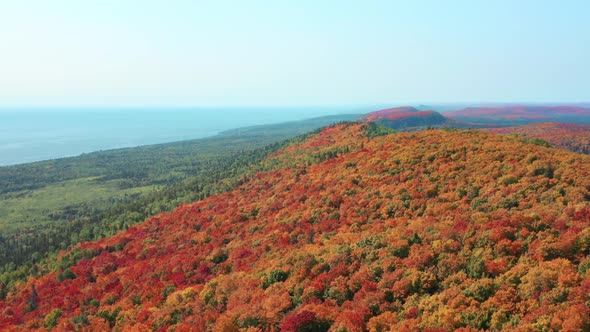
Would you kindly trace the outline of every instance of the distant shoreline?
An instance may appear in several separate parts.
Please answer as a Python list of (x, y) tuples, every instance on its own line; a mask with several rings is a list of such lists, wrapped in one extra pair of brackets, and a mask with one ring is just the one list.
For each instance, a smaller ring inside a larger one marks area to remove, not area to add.
[[(134, 110), (123, 112), (108, 112), (88, 111), (78, 112), (58, 110), (29, 110), (25, 112), (0, 112), (0, 167), (7, 167), (51, 160), (76, 157), (86, 154), (112, 150), (135, 148), (146, 146), (179, 142), (207, 138), (255, 127), (303, 120), (320, 117), (337, 115), (338, 111), (333, 108), (319, 109), (302, 109), (298, 110), (289, 108), (292, 112), (281, 112), (287, 109), (265, 109), (254, 111), (248, 108), (233, 108), (221, 111), (217, 109), (206, 112), (201, 109), (194, 111), (186, 109), (167, 109), (146, 111)], [(347, 109), (339, 114), (347, 114)]]

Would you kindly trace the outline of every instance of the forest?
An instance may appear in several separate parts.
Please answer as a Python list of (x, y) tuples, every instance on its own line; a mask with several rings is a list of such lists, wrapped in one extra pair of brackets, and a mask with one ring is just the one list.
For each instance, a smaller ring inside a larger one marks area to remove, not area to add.
[(486, 129), (490, 132), (500, 134), (509, 134), (516, 135), (524, 139), (543, 140), (554, 146), (570, 150), (579, 153), (590, 154), (590, 125), (571, 123), (561, 123), (555, 122), (553, 123), (540, 123), (521, 126)]
[(256, 170), (228, 191), (157, 215), (112, 236), (92, 242), (82, 242), (58, 254), (53, 271), (41, 273), (4, 291), (0, 307), (0, 325), (15, 330), (69, 330), (188, 331), (192, 329), (218, 331), (532, 331), (582, 331), (590, 329), (590, 157), (510, 135), (501, 135), (475, 130), (428, 130), (398, 134), (371, 124), (348, 123), (331, 126), (285, 144), (259, 160)]
[(169, 211), (181, 204), (196, 201), (233, 188), (244, 178), (256, 170), (258, 161), (285, 144), (287, 140), (329, 124), (356, 118), (358, 115), (338, 115), (272, 125), (255, 126), (227, 131), (210, 138), (156, 145), (97, 152), (74, 157), (6, 167), (0, 167), (0, 282), (6, 289), (18, 282), (54, 268), (57, 252), (81, 241), (97, 240), (114, 234), (163, 211)]

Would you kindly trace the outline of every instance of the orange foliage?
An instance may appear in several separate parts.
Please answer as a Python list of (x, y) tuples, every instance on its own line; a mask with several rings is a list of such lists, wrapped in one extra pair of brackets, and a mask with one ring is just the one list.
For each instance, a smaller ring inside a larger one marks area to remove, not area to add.
[(542, 139), (557, 147), (568, 149), (578, 153), (590, 154), (590, 126), (578, 124), (560, 123), (537, 123), (523, 126), (487, 129), (487, 131), (498, 134), (516, 134), (531, 138)]
[[(268, 171), (257, 174), (233, 191), (180, 207), (170, 213), (158, 215), (111, 238), (78, 245), (78, 249), (90, 249), (97, 254), (69, 268), (77, 277), (57, 282), (57, 273), (45, 275), (18, 286), (0, 305), (0, 326), (8, 330), (44, 330), (44, 319), (55, 309), (61, 309), (56, 328), (137, 330), (296, 331), (304, 329), (361, 331), (526, 330), (582, 330), (590, 328), (588, 297), (590, 290), (590, 157), (518, 141), (515, 137), (493, 135), (478, 131), (449, 132), (433, 130), (367, 138), (362, 124), (332, 126), (304, 141), (289, 146), (262, 162)], [(30, 308), (33, 283), (37, 294), (36, 307)], [(550, 164), (554, 168), (551, 176), (537, 170)]]

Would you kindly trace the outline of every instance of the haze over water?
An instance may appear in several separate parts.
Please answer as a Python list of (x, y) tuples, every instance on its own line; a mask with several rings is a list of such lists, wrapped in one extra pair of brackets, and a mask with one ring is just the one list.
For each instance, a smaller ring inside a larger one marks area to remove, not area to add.
[(341, 113), (361, 113), (360, 109), (314, 108), (283, 108), (279, 109), (267, 108), (260, 109), (248, 108), (215, 108), (211, 109), (152, 109), (148, 110), (134, 109), (121, 110), (113, 109), (108, 110), (102, 109), (79, 111), (74, 111), (67, 109), (56, 109), (4, 110), (0, 112), (0, 166), (10, 165), (73, 156), (94, 151), (170, 142), (211, 136), (225, 130), (246, 126), (276, 123)]

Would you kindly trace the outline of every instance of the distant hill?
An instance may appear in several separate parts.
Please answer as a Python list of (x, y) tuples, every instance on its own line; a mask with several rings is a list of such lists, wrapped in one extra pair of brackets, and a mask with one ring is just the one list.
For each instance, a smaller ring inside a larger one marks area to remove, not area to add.
[(489, 124), (508, 125), (512, 125), (525, 124), (539, 122), (561, 122), (590, 124), (590, 109), (577, 106), (503, 106), (499, 107), (471, 107), (455, 111), (444, 112), (444, 116), (456, 120), (465, 122)]
[(424, 109), (426, 105), (421, 105), (417, 108), (408, 106), (384, 109), (366, 114), (358, 119), (363, 122), (373, 122), (391, 128), (404, 131), (411, 131), (429, 128), (436, 128), (445, 127), (466, 129), (471, 128), (490, 128), (502, 126), (515, 126), (545, 122), (556, 122), (582, 124), (590, 124), (590, 109), (579, 106), (511, 106), (483, 107), (470, 107), (459, 110), (440, 112)]
[(383, 125), (390, 128), (404, 130), (422, 129), (429, 127), (458, 126), (459, 122), (447, 118), (437, 112), (430, 110), (420, 110), (413, 107), (407, 106), (405, 107), (390, 108), (369, 113), (359, 118), (360, 121), (365, 122), (372, 122)]
[(557, 147), (568, 149), (579, 153), (590, 154), (590, 125), (559, 123), (537, 123), (523, 126), (486, 129), (488, 132), (500, 134), (514, 134), (522, 136), (526, 138), (539, 139), (544, 140)]
[(236, 189), (182, 206), (97, 242), (83, 242), (60, 255), (51, 273), (42, 273), (6, 293), (0, 285), (0, 327), (5, 330), (174, 331), (488, 331), (588, 331), (590, 327), (590, 156), (524, 142), (518, 138), (471, 130), (429, 130), (367, 137), (367, 130), (376, 124), (339, 124), (295, 140), (260, 161), (258, 173), (247, 176)]

